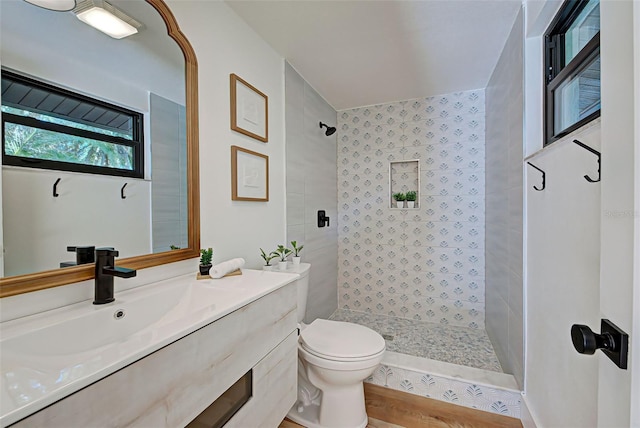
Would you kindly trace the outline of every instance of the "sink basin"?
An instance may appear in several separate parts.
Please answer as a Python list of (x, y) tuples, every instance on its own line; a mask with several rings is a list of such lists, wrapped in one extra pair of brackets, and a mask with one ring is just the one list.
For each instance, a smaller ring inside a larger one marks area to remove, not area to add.
[(33, 330), (21, 335), (2, 341), (2, 349), (13, 354), (21, 354), (28, 357), (71, 355), (101, 348), (130, 337), (162, 319), (169, 311), (178, 305), (181, 297), (180, 289), (174, 288), (153, 294), (144, 299), (120, 300), (111, 304), (89, 307), (87, 313)]
[(282, 286), (296, 279), (298, 275), (245, 270), (242, 276), (213, 280), (196, 281), (193, 275), (187, 275), (115, 294), (115, 302), (104, 305), (93, 305), (88, 301), (0, 324), (0, 426), (6, 426), (130, 364)]

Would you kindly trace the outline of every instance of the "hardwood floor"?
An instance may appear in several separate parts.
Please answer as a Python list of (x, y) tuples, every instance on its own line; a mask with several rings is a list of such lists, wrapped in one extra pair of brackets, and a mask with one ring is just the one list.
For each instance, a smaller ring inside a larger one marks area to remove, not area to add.
[[(456, 405), (374, 385), (365, 383), (365, 394), (366, 408), (369, 419), (368, 428), (518, 428), (522, 428), (521, 420), (517, 419)], [(285, 418), (278, 428), (300, 428), (301, 426)]]
[[(397, 425), (382, 421), (371, 418), (370, 417), (366, 428), (406, 428)], [(290, 419), (284, 419), (278, 428), (304, 428), (303, 426), (289, 420)]]

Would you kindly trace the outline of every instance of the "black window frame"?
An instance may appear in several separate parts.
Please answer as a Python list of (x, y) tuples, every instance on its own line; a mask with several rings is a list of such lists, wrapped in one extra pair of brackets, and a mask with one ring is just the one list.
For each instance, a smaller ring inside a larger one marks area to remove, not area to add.
[[(138, 112), (100, 100), (3, 69), (1, 72), (3, 77), (7, 76), (11, 79), (34, 88), (38, 88), (56, 94), (71, 98), (116, 112), (131, 116), (132, 120), (132, 140), (124, 138), (39, 120), (32, 117), (18, 115), (2, 111), (2, 159), (3, 165), (52, 170), (134, 178), (144, 178), (144, 132), (143, 127), (144, 117), (142, 113)], [(133, 148), (133, 170), (82, 164), (53, 160), (39, 159), (10, 155), (5, 152), (5, 123), (12, 123), (36, 128), (125, 146)], [(73, 121), (70, 117), (64, 120)]]
[(554, 91), (563, 83), (584, 70), (594, 59), (600, 55), (600, 30), (596, 33), (588, 43), (566, 64), (564, 63), (565, 57), (565, 34), (578, 16), (587, 5), (589, 0), (565, 0), (559, 11), (550, 25), (544, 35), (545, 66), (544, 71), (545, 93), (545, 136), (544, 147), (560, 139), (595, 119), (601, 116), (601, 108), (572, 125), (556, 133), (554, 121), (555, 107)]

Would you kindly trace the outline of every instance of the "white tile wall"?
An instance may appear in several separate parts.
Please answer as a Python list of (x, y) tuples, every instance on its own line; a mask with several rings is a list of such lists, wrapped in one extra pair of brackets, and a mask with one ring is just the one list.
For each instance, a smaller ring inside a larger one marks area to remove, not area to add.
[(517, 18), (486, 90), (487, 119), (486, 126), (486, 196), (487, 200), (486, 215), (486, 328), (502, 366), (505, 371), (514, 375), (520, 387), (524, 387), (524, 364), (523, 349), (524, 345), (523, 304), (523, 113), (523, 20), (521, 12)]
[(187, 190), (186, 175), (186, 126), (185, 107), (151, 92), (150, 97), (150, 108), (152, 112), (150, 123), (150, 135), (153, 141), (151, 153), (152, 197), (152, 244), (153, 252), (160, 252), (169, 251), (171, 244), (183, 249), (188, 246)]
[[(321, 121), (333, 127), (336, 123), (336, 113), (334, 109), (287, 63), (285, 67), (286, 141), (286, 186), (287, 244), (294, 239), (304, 246), (301, 256), (304, 262), (311, 263), (310, 286), (305, 322), (310, 322), (318, 317), (327, 318), (337, 307), (336, 287), (337, 269), (337, 215), (336, 134), (326, 137), (324, 128), (320, 130), (319, 123)], [(330, 219), (330, 227), (317, 228), (317, 210), (325, 210)]]
[[(480, 89), (348, 110), (338, 112), (338, 299), (340, 308), (476, 328), (484, 328), (484, 159), (485, 119), (484, 90)], [(420, 163), (420, 183), (418, 209), (389, 208), (389, 162), (418, 159)]]

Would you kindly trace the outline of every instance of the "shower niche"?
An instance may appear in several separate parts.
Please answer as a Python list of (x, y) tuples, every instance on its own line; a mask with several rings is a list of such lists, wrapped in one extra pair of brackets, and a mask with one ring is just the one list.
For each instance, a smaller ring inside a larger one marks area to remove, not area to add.
[(420, 206), (420, 167), (418, 158), (413, 160), (392, 161), (389, 165), (389, 204), (390, 208), (418, 209)]

